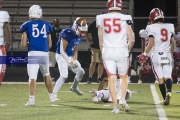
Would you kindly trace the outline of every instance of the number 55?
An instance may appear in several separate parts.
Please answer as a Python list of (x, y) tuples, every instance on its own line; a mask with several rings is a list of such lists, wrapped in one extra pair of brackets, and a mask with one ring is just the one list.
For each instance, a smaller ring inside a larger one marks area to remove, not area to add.
[[(120, 32), (121, 30), (120, 22), (120, 18), (105, 18), (103, 21), (105, 29), (103, 30), (107, 33), (111, 33), (112, 31), (116, 33)], [(112, 26), (111, 24), (112, 22)]]

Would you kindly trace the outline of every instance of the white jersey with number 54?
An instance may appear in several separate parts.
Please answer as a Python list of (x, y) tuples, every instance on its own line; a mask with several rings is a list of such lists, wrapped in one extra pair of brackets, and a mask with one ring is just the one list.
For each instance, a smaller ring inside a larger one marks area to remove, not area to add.
[(174, 28), (173, 24), (163, 23), (165, 24), (153, 24), (149, 25), (146, 27), (146, 31), (148, 36), (151, 35), (155, 36), (154, 37), (154, 41), (153, 52), (169, 52), (170, 50), (170, 39), (171, 37), (174, 33)]
[(108, 47), (112, 48), (110, 47), (122, 48), (127, 47), (127, 30), (126, 26), (127, 22), (125, 21), (129, 20), (132, 21), (132, 19), (130, 15), (125, 15), (120, 13), (116, 13), (112, 14), (110, 13), (108, 13), (106, 14), (97, 15), (96, 18), (96, 22), (97, 26), (100, 26), (102, 28), (103, 32), (103, 47)]

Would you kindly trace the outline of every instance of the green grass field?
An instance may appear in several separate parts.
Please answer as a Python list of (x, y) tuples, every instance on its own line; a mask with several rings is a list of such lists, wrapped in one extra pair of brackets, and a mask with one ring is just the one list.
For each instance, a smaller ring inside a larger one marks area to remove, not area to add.
[[(91, 84), (79, 85), (79, 88), (84, 92), (84, 96), (78, 96), (74, 93), (69, 91), (70, 84), (64, 84), (61, 90), (58, 94), (60, 101), (58, 101), (52, 105), (49, 100), (48, 94), (44, 84), (37, 84), (36, 97), (36, 102), (35, 106), (31, 107), (26, 107), (24, 106), (28, 100), (29, 97), (28, 92), (28, 84), (3, 84), (0, 88), (0, 120), (119, 120), (117, 119), (124, 120), (158, 120), (158, 114), (154, 103), (149, 84), (135, 85), (137, 84), (129, 84), (129, 88), (132, 92), (132, 97), (127, 101), (131, 109), (130, 113), (125, 113), (122, 109), (120, 114), (115, 114), (111, 113), (112, 107), (112, 103), (107, 103), (99, 102), (97, 105), (92, 102), (91, 94), (87, 91), (92, 91), (90, 90), (99, 86), (96, 84)], [(180, 94), (176, 91), (180, 91), (180, 85), (173, 85), (173, 90), (172, 95), (171, 102), (169, 106), (165, 106), (163, 107), (169, 120), (176, 120), (180, 119)], [(156, 89), (159, 95), (159, 98), (162, 99), (157, 84)]]

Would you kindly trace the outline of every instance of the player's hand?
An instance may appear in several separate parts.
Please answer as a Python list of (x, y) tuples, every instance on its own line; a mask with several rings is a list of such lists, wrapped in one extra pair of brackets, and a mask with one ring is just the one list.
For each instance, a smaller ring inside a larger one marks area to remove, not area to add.
[(146, 54), (142, 53), (142, 54), (138, 56), (138, 63), (139, 61), (142, 65), (144, 63), (148, 60), (148, 56)]

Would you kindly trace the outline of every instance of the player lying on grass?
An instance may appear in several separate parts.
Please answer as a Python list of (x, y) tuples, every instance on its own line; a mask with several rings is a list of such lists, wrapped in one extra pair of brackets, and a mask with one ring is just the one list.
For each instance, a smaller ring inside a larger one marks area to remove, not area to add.
[[(92, 99), (94, 103), (98, 103), (98, 101), (102, 100), (104, 102), (112, 102), (112, 97), (111, 99), (110, 93), (108, 89), (109, 88), (103, 89), (103, 87), (108, 85), (108, 80), (106, 76), (102, 81), (99, 86), (98, 91), (95, 89), (92, 90)], [(119, 101), (121, 97), (120, 92), (120, 88), (119, 90), (120, 84), (120, 79), (118, 78), (116, 82), (117, 94), (117, 98), (119, 102), (120, 105), (121, 101)], [(132, 94), (130, 90), (128, 88), (127, 90), (125, 100), (128, 100), (131, 96)]]

